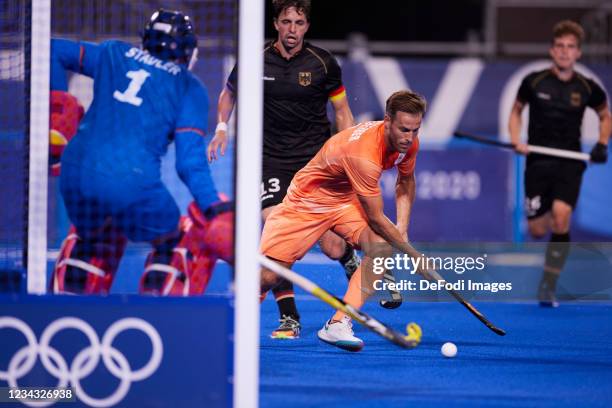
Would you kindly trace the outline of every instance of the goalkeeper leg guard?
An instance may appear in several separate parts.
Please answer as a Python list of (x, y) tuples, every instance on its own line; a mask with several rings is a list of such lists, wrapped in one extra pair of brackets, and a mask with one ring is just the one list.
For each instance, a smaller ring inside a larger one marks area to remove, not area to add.
[(180, 222), (180, 228), (184, 235), (184, 240), (180, 243), (192, 252), (193, 260), (191, 264), (190, 276), (188, 276), (189, 282), (189, 296), (200, 295), (204, 293), (212, 275), (212, 272), (216, 264), (218, 257), (215, 253), (204, 247), (198, 244), (198, 239), (205, 235), (200, 226), (194, 223), (192, 219), (188, 216), (182, 216)]
[(153, 250), (148, 256), (145, 263), (145, 270), (140, 280), (139, 291), (142, 294), (162, 296), (188, 296), (190, 289), (190, 277), (193, 263), (193, 259), (191, 253), (185, 246), (186, 234), (181, 233), (181, 236), (168, 239), (155, 245)]
[(204, 293), (212, 275), (213, 270), (217, 262), (217, 258), (208, 253), (205, 253), (194, 256), (193, 266), (191, 271), (189, 291), (189, 295), (200, 295)]
[(101, 234), (96, 234), (86, 239), (79, 237), (75, 227), (71, 226), (69, 233), (62, 245), (53, 273), (51, 289), (53, 293), (88, 294), (108, 294), (121, 258), (127, 244), (127, 238), (118, 230), (109, 226), (105, 227)]
[(150, 254), (147, 260), (144, 273), (140, 282), (140, 292), (144, 294), (186, 296), (203, 294), (210, 280), (216, 261), (220, 258), (232, 264), (234, 260), (233, 251), (233, 203), (227, 202), (221, 202), (212, 206), (204, 212), (200, 211), (195, 203), (191, 203), (188, 209), (189, 216), (180, 218), (180, 228), (182, 235), (180, 241), (172, 253), (170, 261), (163, 261), (161, 254), (165, 251), (157, 248)]
[(223, 201), (202, 212), (194, 202), (188, 206), (188, 216), (181, 219), (181, 229), (185, 234), (185, 245), (193, 254), (193, 266), (191, 270), (189, 295), (198, 295), (204, 293), (218, 259), (222, 259), (232, 265), (234, 261), (233, 248), (233, 203)]

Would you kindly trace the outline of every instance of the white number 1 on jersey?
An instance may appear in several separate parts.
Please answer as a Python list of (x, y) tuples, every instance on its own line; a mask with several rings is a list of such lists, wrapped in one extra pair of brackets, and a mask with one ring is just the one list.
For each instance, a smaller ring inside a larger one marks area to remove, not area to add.
[(122, 92), (115, 90), (112, 96), (119, 101), (131, 104), (135, 106), (139, 106), (143, 103), (143, 99), (137, 96), (146, 79), (150, 76), (150, 73), (142, 69), (135, 71), (127, 71), (126, 76), (131, 79), (131, 80), (126, 90)]

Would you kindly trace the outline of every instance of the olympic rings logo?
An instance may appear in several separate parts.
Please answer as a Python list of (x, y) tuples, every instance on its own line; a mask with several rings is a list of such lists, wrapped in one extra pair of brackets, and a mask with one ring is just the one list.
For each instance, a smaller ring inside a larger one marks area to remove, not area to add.
[[(160, 335), (152, 325), (139, 318), (124, 318), (117, 321), (108, 328), (100, 340), (94, 329), (84, 320), (74, 317), (65, 317), (55, 320), (45, 328), (38, 343), (32, 329), (24, 322), (18, 318), (5, 316), (0, 318), (0, 329), (11, 328), (21, 332), (26, 339), (28, 344), (16, 352), (11, 359), (6, 371), (0, 370), (0, 380), (7, 381), (10, 387), (18, 387), (17, 380), (28, 374), (35, 364), (38, 355), (46, 371), (58, 379), (57, 388), (70, 386), (74, 388), (75, 395), (84, 403), (93, 407), (109, 407), (121, 401), (128, 393), (132, 382), (144, 380), (153, 374), (160, 365), (163, 354), (163, 345)], [(133, 370), (124, 354), (112, 346), (117, 334), (130, 329), (140, 330), (148, 336), (152, 346), (152, 352), (149, 361), (141, 368)], [(83, 390), (80, 381), (91, 374), (99, 363), (100, 357), (109, 372), (119, 379), (120, 383), (114, 393), (105, 398), (93, 398)], [(59, 352), (50, 345), (52, 338), (59, 332), (67, 329), (80, 330), (88, 338), (90, 345), (77, 353), (70, 366)], [(51, 405), (55, 401), (23, 401), (26, 405), (41, 407)]]

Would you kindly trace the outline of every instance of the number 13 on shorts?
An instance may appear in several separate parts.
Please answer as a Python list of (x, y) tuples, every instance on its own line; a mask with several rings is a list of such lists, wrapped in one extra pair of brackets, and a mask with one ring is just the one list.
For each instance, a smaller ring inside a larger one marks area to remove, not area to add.
[(266, 180), (262, 181), (261, 186), (261, 200), (266, 200), (264, 199), (269, 198), (269, 193), (275, 193), (280, 191), (280, 182), (279, 178), (269, 178), (266, 182)]

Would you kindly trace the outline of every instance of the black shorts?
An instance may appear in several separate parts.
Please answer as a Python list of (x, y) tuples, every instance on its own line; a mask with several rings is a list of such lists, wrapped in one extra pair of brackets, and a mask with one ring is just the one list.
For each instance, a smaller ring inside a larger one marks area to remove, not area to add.
[(575, 208), (579, 195), (585, 164), (574, 160), (538, 160), (527, 164), (525, 171), (525, 209), (528, 219), (536, 218), (551, 210), (553, 201), (560, 200)]
[(261, 207), (264, 209), (281, 203), (285, 196), (288, 188), (295, 174), (308, 163), (306, 162), (298, 162), (289, 164), (285, 164), (277, 162), (264, 158), (262, 171), (261, 194)]

